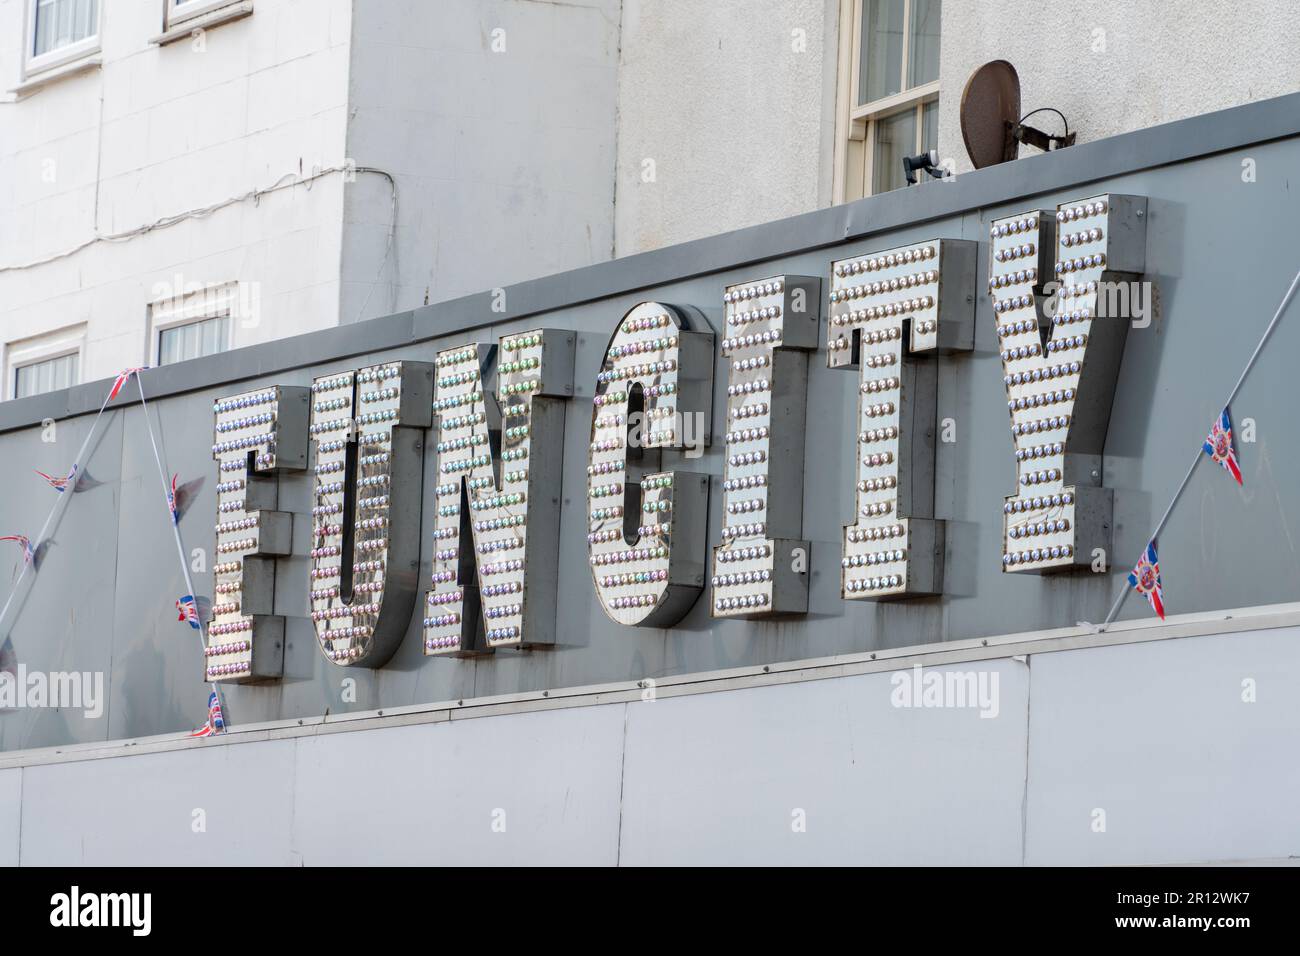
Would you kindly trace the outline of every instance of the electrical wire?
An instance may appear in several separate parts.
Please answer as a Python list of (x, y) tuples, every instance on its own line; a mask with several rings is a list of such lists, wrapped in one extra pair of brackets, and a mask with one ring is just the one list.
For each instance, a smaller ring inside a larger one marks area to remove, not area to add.
[(1069, 130), (1068, 121), (1063, 113), (1059, 109), (1048, 107), (1036, 109), (1024, 115), (1018, 120), (1017, 125), (1022, 125), (1026, 119), (1040, 112), (1055, 112), (1061, 119), (1064, 126), (1064, 136), (1067, 140), (1070, 134)]
[(0, 274), (34, 268), (67, 258), (99, 243), (113, 243), (126, 241), (191, 220), (205, 218), (222, 209), (251, 200), (256, 204), (264, 196), (299, 185), (306, 185), (326, 176), (341, 172), (361, 172), (383, 176), (390, 184), (392, 191), (392, 217), (389, 233), (388, 247), (384, 259), (385, 264), (391, 251), (396, 225), (397, 186), (394, 177), (386, 171), (372, 167), (338, 165), (325, 168), (306, 176), (297, 176), (293, 173), (285, 174), (269, 186), (256, 188), (205, 206), (198, 207), (157, 219), (150, 223), (117, 233), (102, 234), (97, 231), (92, 237), (72, 247), (45, 257), (12, 265), (0, 265)]

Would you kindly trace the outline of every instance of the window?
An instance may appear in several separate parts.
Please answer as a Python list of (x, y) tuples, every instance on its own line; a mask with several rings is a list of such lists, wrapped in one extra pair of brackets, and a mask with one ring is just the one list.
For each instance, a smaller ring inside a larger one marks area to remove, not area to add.
[(20, 398), (69, 387), (80, 382), (83, 348), (85, 340), (85, 325), (78, 325), (19, 341), (12, 342), (5, 346), (7, 377), (3, 398)]
[(227, 350), (229, 341), (229, 316), (220, 316), (165, 328), (159, 331), (158, 352), (158, 361), (160, 365), (178, 362), (213, 354)]
[(847, 201), (905, 186), (902, 158), (937, 147), (941, 0), (841, 0), (840, 95), (835, 178), (835, 201)]
[[(190, 20), (219, 9), (236, 5), (240, 0), (164, 0), (164, 8), (165, 12), (164, 25), (165, 30), (170, 29)], [(251, 11), (240, 11), (240, 13), (251, 12)]]
[(28, 0), (29, 43), (26, 64), (27, 72), (32, 73), (51, 68), (81, 57), (99, 48), (99, 0)]
[(21, 398), (65, 388), (78, 383), (79, 375), (80, 354), (76, 352), (16, 367), (13, 393), (15, 398)]
[(156, 365), (164, 365), (227, 351), (231, 346), (234, 323), (231, 318), (241, 315), (240, 283), (228, 282), (194, 287), (177, 295), (155, 301), (149, 307), (149, 320), (153, 339), (149, 350)]

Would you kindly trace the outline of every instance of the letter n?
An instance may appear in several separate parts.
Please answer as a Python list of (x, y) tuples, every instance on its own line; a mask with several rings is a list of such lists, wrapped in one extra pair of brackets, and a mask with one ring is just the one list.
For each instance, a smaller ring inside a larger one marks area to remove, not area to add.
[[(555, 643), (558, 578), (560, 495), (566, 405), (573, 393), (576, 333), (557, 330), (535, 330), (501, 337), (499, 347), (471, 344), (438, 353), (434, 409), (438, 419), (438, 477), (432, 588), (427, 592), (423, 630), (425, 655), (468, 656), (489, 653), (504, 647), (541, 647)], [(495, 396), (485, 390), (482, 370), (488, 367), (494, 350), (498, 355)]]

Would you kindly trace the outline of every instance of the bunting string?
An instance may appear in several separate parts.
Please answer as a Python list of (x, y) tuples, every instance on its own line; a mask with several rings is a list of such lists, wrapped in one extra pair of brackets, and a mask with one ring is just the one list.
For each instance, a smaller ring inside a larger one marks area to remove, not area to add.
[[(141, 376), (135, 376), (145, 420), (163, 491), (163, 496), (186, 588), (186, 595), (176, 602), (181, 621), (188, 621), (197, 633), (201, 652), (206, 651), (201, 620), (197, 608), (197, 601), (184, 545), (180, 534), (174, 482), (168, 480), (144, 394)], [(209, 681), (210, 687), (207, 732), (198, 736), (208, 736), (214, 733), (224, 733), (229, 723), (222, 706), (219, 684), (215, 680)]]
[[(96, 433), (106, 407), (120, 389), (115, 382), (115, 386), (106, 397), (76, 455), (69, 471), (70, 479), (81, 469), (82, 460)], [(62, 494), (63, 488), (55, 488), (60, 491), (37, 535), (33, 547), (33, 555), (40, 549), (59, 509), (61, 504), (65, 506), (70, 497)], [(0, 626), (7, 620), (9, 610), (20, 589), (29, 569), (35, 569), (36, 560), (27, 560), (0, 610)]]
[[(1134, 581), (1140, 582), (1151, 577), (1143, 572), (1143, 565), (1150, 558), (1155, 565), (1156, 542), (1192, 477), (1197, 467), (1206, 457), (1206, 440), (1203, 436), (1197, 447), (1195, 457), (1151, 535), (1147, 539), (1141, 560), (1135, 565), (1134, 573), (1129, 575), (1104, 620), (1097, 630), (1102, 633), (1112, 623), (1130, 592), (1140, 587)], [(1224, 421), (1229, 408), (1264, 349), (1265, 345), (1277, 326), (1300, 285), (1300, 272), (1298, 270), (1260, 340), (1226, 399), (1220, 407), (1220, 424)], [(1160, 617), (1164, 618), (1163, 598), (1161, 594)], [(1155, 585), (1159, 586), (1158, 565)], [(1236, 463), (1234, 454), (1231, 460)]]
[[(179, 531), (180, 504), (174, 478), (170, 485), (166, 479), (158, 444), (149, 415), (140, 375), (144, 368), (127, 368), (116, 377), (75, 457), (66, 478), (56, 478), (39, 471), (35, 472), (59, 493), (46, 518), (33, 544), (25, 535), (3, 536), (0, 540), (15, 540), (23, 548), (25, 559), (19, 574), (0, 612), (0, 626), (4, 622), (29, 570), (35, 571), (42, 545), (61, 505), (67, 507), (67, 497), (63, 494), (70, 486), (75, 493), (79, 485), (78, 471), (86, 474), (82, 468), (84, 457), (98, 431), (102, 417), (109, 403), (120, 394), (125, 385), (134, 377), (140, 390), (141, 403), (155, 458), (162, 478), (169, 517), (188, 593), (176, 604), (182, 620), (190, 623), (198, 632), (202, 650), (206, 649), (203, 643), (201, 616)], [(224, 732), (227, 725), (221, 705), (219, 688), (213, 681), (210, 693), (206, 726), (191, 736), (208, 736)]]

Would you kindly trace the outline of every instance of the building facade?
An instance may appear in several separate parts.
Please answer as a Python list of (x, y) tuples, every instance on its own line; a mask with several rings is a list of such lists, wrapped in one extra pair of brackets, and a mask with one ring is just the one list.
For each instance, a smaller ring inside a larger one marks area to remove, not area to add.
[(7, 397), (107, 376), (126, 365), (156, 365), (344, 324), (608, 258), (612, 255), (613, 155), (618, 49), (618, 4), (388, 3), (172, 0), (12, 0), (0, 6), (0, 69), (8, 94), (0, 103), (0, 294)]
[(903, 186), (900, 157), (934, 147), (951, 174), (970, 170), (957, 117), (963, 83), (980, 64), (1009, 59), (1020, 72), (1024, 109), (1059, 108), (1082, 142), (1296, 90), (1298, 27), (1281, 0), (1259, 5), (1249, 18), (1217, 0), (1176, 18), (1155, 1), (1056, 11), (1049, 24), (1013, 0), (968, 4), (923, 0), (770, 0), (702, 5), (681, 0), (459, 0), (354, 4), (345, 0), (5, 0), (0, 9), (0, 342), (5, 399), (109, 376), (124, 366), (162, 364), (357, 321), (777, 219)]
[[(1280, 306), (1295, 270), (1291, 173), (1300, 157), (1300, 93), (1116, 135), (852, 202), (834, 203), (836, 141), (815, 165), (828, 207), (729, 225), (737, 228), (587, 265), (153, 368), (132, 377), (71, 384), (0, 404), (0, 863), (1167, 863), (1288, 861), (1300, 854), (1292, 763), (1300, 721), (1291, 687), (1300, 668), (1294, 443), (1289, 376), (1300, 327)], [(1231, 388), (1275, 315), (1281, 318), (1231, 402), (1241, 482), (1201, 450)], [(619, 72), (639, 60), (626, 40), (675, 5), (623, 3)], [(1148, 603), (1127, 582), (1157, 527), (1162, 590)], [(615, 150), (637, 190), (674, 181), (621, 136)], [(894, 103), (925, 127), (932, 79)], [(211, 715), (210, 694), (219, 694), (227, 733), (194, 739)], [(1095, 284), (1129, 292), (1122, 313), (1105, 312)], [(897, 23), (927, 22), (925, 4), (912, 0)], [(787, 191), (758, 188), (752, 203), (786, 202)], [(646, 224), (671, 207), (629, 203)], [(264, 6), (211, 30), (253, 26)]]

